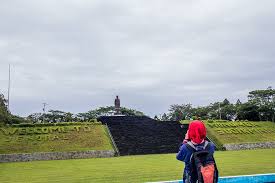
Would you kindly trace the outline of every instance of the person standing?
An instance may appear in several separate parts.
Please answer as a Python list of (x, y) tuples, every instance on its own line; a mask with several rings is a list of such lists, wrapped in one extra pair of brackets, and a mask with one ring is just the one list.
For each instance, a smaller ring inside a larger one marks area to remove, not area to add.
[[(206, 128), (203, 122), (198, 120), (190, 122), (189, 127), (182, 144), (180, 147), (179, 151), (176, 156), (177, 160), (181, 161), (185, 163), (185, 167), (183, 173), (183, 183), (191, 183), (200, 182), (200, 178), (204, 179), (203, 183), (210, 182), (216, 182), (218, 177), (218, 173), (217, 169), (213, 155), (215, 150), (215, 146), (212, 142), (208, 142), (206, 139)], [(199, 159), (201, 157), (205, 156), (203, 160)], [(201, 161), (205, 161), (198, 164), (196, 163)], [(197, 173), (201, 170), (202, 172)], [(193, 159), (197, 157), (198, 159)], [(206, 176), (203, 174), (206, 173)]]

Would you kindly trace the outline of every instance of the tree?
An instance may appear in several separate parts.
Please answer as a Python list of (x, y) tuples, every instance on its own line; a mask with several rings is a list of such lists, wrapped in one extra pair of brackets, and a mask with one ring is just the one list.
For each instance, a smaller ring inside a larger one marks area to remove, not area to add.
[(7, 105), (7, 101), (2, 93), (1, 95), (0, 93), (0, 123), (5, 124), (9, 123), (10, 119), (10, 112), (8, 110)]
[(210, 103), (210, 105), (208, 107), (208, 118), (213, 119), (217, 119), (221, 118), (219, 117), (220, 113), (219, 115), (220, 102), (216, 102), (214, 103)]
[[(107, 106), (105, 107), (100, 107), (96, 109), (90, 110), (89, 111), (85, 113), (81, 113), (77, 114), (77, 117), (81, 119), (79, 120), (85, 121), (95, 119), (101, 116), (104, 116), (113, 115), (115, 111), (115, 107), (113, 106)], [(121, 106), (120, 111), (122, 115), (131, 116), (144, 116), (144, 114), (143, 112), (128, 108), (124, 107), (122, 107)]]
[(237, 119), (241, 120), (258, 121), (260, 120), (258, 113), (258, 111), (259, 107), (254, 103), (250, 101), (251, 102), (247, 102), (242, 104), (237, 107)]
[(124, 107), (121, 107), (121, 111), (122, 115), (131, 116), (145, 116), (145, 114), (143, 112), (136, 110)]
[(201, 107), (193, 108), (192, 116), (193, 114), (193, 116), (197, 116), (197, 118), (199, 118), (203, 120), (208, 119), (209, 107), (207, 106), (205, 107)]
[(170, 120), (172, 120), (179, 121), (184, 119), (191, 118), (192, 116), (192, 105), (190, 104), (184, 104), (178, 105), (180, 104), (173, 104), (175, 105), (171, 105), (169, 111), (168, 115)]
[(159, 121), (160, 120), (156, 114), (154, 117), (154, 121), (155, 120)]
[(238, 99), (236, 103), (237, 106), (242, 104), (240, 100)]
[(161, 121), (168, 121), (169, 119), (167, 115), (166, 114), (165, 112), (161, 117)]
[(64, 115), (64, 121), (66, 122), (70, 122), (74, 121), (73, 114), (69, 112), (66, 112)]
[(230, 104), (229, 100), (228, 100), (226, 97), (222, 103), (222, 106), (225, 106)]
[(258, 108), (258, 115), (260, 120), (264, 120), (269, 121), (267, 120), (274, 121), (275, 115), (275, 90), (270, 87), (266, 88), (268, 89), (262, 90), (256, 90), (249, 92), (248, 98), (251, 103), (255, 104)]
[(32, 113), (34, 114), (30, 114), (27, 118), (29, 120), (33, 122), (33, 123), (42, 122), (43, 120), (43, 118), (42, 113)]
[(59, 110), (49, 110), (48, 113), (45, 114), (45, 118), (50, 122), (65, 122), (65, 114), (67, 113)]
[(235, 119), (236, 113), (237, 113), (236, 111), (236, 107), (232, 104), (228, 104), (224, 106), (221, 108), (221, 118), (224, 120), (230, 120)]

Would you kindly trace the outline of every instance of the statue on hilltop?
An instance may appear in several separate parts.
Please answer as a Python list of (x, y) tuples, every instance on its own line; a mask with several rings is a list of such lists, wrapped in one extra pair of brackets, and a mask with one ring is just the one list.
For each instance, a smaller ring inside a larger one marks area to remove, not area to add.
[(117, 95), (114, 103), (115, 105), (115, 115), (120, 115), (121, 114), (120, 107), (120, 100), (118, 96)]

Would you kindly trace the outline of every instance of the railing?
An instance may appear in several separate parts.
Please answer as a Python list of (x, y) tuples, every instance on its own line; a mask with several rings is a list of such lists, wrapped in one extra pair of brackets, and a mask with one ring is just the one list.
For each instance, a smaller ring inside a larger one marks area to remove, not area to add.
[(119, 149), (118, 149), (116, 144), (111, 133), (107, 123), (106, 124), (107, 133), (108, 133), (111, 140), (114, 148), (117, 155), (117, 156), (121, 156), (120, 155)]

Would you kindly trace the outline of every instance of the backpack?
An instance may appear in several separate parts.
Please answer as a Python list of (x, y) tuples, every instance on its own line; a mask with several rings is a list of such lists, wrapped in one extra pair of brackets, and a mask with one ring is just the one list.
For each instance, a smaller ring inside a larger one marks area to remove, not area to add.
[(196, 148), (189, 140), (186, 145), (188, 149), (192, 151), (192, 154), (190, 158), (190, 172), (187, 173), (186, 178), (186, 182), (189, 183), (217, 183), (218, 181), (218, 170), (213, 156), (214, 155), (209, 152), (210, 146), (210, 144), (207, 140), (202, 148), (198, 146)]

